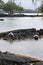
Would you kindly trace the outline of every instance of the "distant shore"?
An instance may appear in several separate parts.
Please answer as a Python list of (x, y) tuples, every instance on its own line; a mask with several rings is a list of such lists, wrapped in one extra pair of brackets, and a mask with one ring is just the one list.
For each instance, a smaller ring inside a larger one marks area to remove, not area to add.
[(30, 15), (29, 13), (29, 15), (21, 14), (16, 14), (18, 15), (12, 14), (14, 15), (10, 14), (12, 15), (8, 14), (0, 14), (0, 17), (43, 17), (43, 15), (36, 15), (38, 14), (34, 15)]

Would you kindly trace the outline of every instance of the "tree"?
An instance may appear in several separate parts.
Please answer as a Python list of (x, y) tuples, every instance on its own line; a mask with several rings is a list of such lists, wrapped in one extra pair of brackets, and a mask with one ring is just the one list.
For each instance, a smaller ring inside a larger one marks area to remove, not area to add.
[(20, 13), (22, 13), (20, 12), (24, 10), (24, 8), (18, 5), (17, 5), (15, 10), (19, 12)]
[(38, 12), (39, 13), (43, 13), (43, 4), (35, 10)]
[(3, 8), (4, 6), (4, 2), (1, 0), (0, 1), (0, 8)]
[(5, 1), (1, 0), (0, 1), (0, 3), (3, 3)]
[(8, 12), (13, 13), (13, 11), (16, 7), (16, 3), (11, 2), (7, 2), (4, 6), (4, 10), (6, 10)]
[(9, 2), (14, 2), (16, 0), (9, 0)]
[(9, 2), (5, 3), (4, 7), (4, 11), (5, 10), (11, 14), (13, 14), (14, 10), (18, 11), (22, 11), (23, 9), (24, 8), (18, 5), (15, 4), (17, 3), (11, 2), (7, 1)]
[(0, 4), (1, 2), (3, 0), (0, 0)]
[[(41, 5), (36, 9), (38, 13), (41, 12), (39, 13), (43, 13), (43, 0), (39, 0), (41, 1)], [(33, 0), (32, 1), (34, 4), (34, 1), (37, 3), (38, 0)]]

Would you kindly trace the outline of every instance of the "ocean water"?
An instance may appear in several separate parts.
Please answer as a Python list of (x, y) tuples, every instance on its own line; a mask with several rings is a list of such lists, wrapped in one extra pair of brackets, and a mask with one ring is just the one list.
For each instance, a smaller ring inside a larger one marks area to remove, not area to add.
[[(28, 56), (30, 56), (38, 58), (43, 59), (43, 38), (40, 39), (36, 41), (33, 39), (19, 40), (21, 41), (17, 40), (16, 40), (12, 42), (0, 39), (0, 51), (4, 52), (7, 51), (12, 52), (10, 53), (20, 54)], [(39, 29), (43, 29), (43, 17), (8, 17), (10, 18), (4, 17), (6, 18), (2, 17), (3, 20), (4, 18), (4, 21), (0, 21), (0, 32), (9, 31), (9, 30), (22, 29), (26, 29), (29, 28), (27, 29), (31, 28), (29, 29), (34, 28)], [(1, 17), (0, 16), (0, 18), (1, 18)]]

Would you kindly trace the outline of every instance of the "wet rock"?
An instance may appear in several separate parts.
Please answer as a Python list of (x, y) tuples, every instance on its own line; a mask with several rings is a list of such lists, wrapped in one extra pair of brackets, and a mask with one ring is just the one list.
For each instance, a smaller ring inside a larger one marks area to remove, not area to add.
[[(25, 40), (23, 39), (34, 38), (35, 40), (39, 40), (37, 39), (41, 36), (39, 35), (43, 35), (43, 29), (37, 30), (34, 28), (30, 29), (22, 29), (9, 31), (1, 33), (0, 34), (0, 38), (3, 38), (5, 40), (10, 40), (8, 41), (17, 39), (19, 40), (21, 39)], [(36, 37), (36, 35), (37, 35), (37, 36)]]
[(14, 38), (14, 34), (11, 32), (7, 35), (12, 38), (13, 36)]
[(37, 31), (40, 33), (38, 34), (43, 35), (43, 29), (41, 29)]
[(14, 34), (11, 32), (9, 33), (4, 37), (7, 39), (12, 39), (13, 41), (14, 37)]
[(21, 64), (24, 65), (31, 65), (31, 63), (24, 63), (26, 64)]
[(37, 29), (33, 28), (32, 27), (31, 32), (36, 32), (36, 30)]
[(43, 29), (40, 29), (40, 34), (43, 35)]
[(43, 65), (43, 62), (37, 62), (33, 65)]
[(7, 52), (3, 52), (3, 54), (10, 54), (10, 52), (6, 51)]
[(28, 57), (27, 57), (20, 55), (12, 54), (8, 52), (4, 52), (2, 53), (1, 51), (0, 56), (0, 65), (32, 65), (36, 63), (42, 61), (34, 58)]
[(39, 36), (38, 35), (34, 35), (33, 38), (36, 40), (38, 40)]
[(0, 19), (0, 21), (4, 21), (4, 19)]

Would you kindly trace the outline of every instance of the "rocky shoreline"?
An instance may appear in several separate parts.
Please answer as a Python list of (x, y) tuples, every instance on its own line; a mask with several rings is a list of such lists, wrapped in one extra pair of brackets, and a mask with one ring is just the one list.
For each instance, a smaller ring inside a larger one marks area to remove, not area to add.
[(0, 65), (43, 65), (43, 61), (42, 60), (30, 57), (17, 54), (13, 54), (8, 52), (0, 52)]
[(30, 29), (21, 29), (9, 31), (0, 33), (0, 39), (9, 40), (17, 40), (15, 39), (19, 40), (24, 39), (22, 40), (27, 39), (28, 39), (28, 38), (37, 40), (42, 37), (40, 36), (43, 36), (43, 29), (37, 30), (34, 28)]

